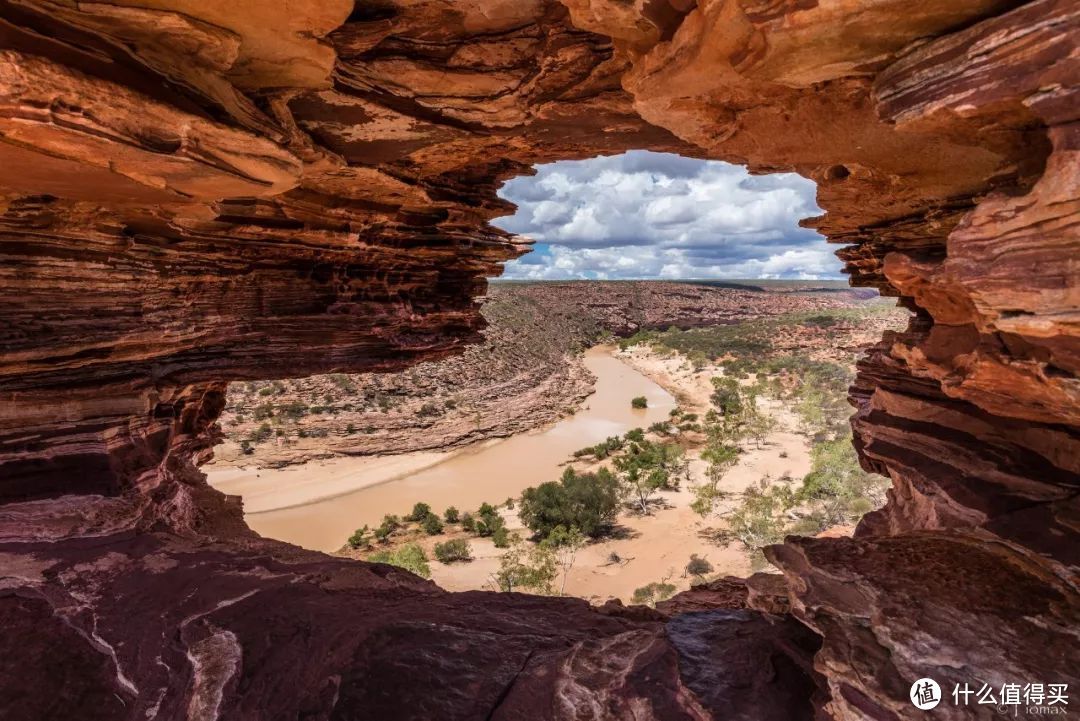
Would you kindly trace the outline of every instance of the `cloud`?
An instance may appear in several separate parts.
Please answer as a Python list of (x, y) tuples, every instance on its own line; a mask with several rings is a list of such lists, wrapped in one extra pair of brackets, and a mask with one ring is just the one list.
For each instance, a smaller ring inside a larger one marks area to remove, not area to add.
[(582, 161), (565, 161), (537, 166), (537, 175), (515, 178), (504, 185), (499, 195), (519, 205), (516, 214), (494, 221), (500, 228), (536, 239), (538, 251), (507, 265), (506, 277), (545, 279), (572, 278), (663, 278), (754, 277), (806, 278), (839, 277), (840, 263), (824, 240), (812, 231), (797, 227), (801, 218), (821, 214), (814, 201), (815, 184), (794, 174), (752, 176), (740, 166), (643, 151), (632, 151), (625, 154)]

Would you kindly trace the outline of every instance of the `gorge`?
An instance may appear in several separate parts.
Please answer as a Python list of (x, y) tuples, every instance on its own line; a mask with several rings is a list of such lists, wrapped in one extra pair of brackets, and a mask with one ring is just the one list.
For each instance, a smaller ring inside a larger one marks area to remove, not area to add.
[[(15, 719), (461, 718), (921, 719), (907, 697), (914, 680), (933, 677), (947, 691), (960, 684), (1080, 683), (1077, 537), (1080, 533), (1080, 237), (1077, 8), (1066, 0), (898, 2), (894, 0), (301, 0), (219, 4), (198, 0), (0, 0), (0, 625), (0, 716)], [(861, 362), (850, 396), (855, 446), (864, 468), (890, 478), (888, 505), (863, 519), (852, 538), (791, 537), (766, 552), (784, 578), (755, 576), (656, 610), (519, 594), (451, 593), (394, 567), (333, 558), (258, 536), (245, 526), (239, 501), (209, 488), (199, 467), (213, 456), (228, 383), (387, 370), (452, 356), (480, 339), (486, 281), (529, 245), (487, 224), (511, 209), (495, 194), (500, 184), (542, 162), (626, 151), (648, 149), (744, 164), (754, 173), (796, 172), (817, 182), (823, 216), (805, 221), (837, 245), (853, 286), (878, 289), (914, 313), (904, 332), (888, 332)], [(992, 718), (990, 706), (942, 704), (934, 712), (945, 718)]]

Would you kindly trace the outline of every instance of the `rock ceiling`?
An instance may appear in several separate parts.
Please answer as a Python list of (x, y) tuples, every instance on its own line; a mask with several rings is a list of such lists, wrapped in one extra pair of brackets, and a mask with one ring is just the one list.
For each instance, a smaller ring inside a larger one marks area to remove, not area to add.
[[(1067, 0), (364, 0), (207, 0), (0, 0), (0, 617), (0, 707), (6, 718), (625, 718), (885, 719), (910, 717), (906, 687), (923, 675), (942, 682), (1068, 682), (1080, 689), (1080, 500), (1080, 9)], [(854, 285), (877, 287), (917, 312), (907, 332), (889, 335), (864, 358), (852, 395), (856, 444), (865, 465), (893, 479), (889, 505), (865, 519), (853, 539), (792, 539), (768, 553), (786, 577), (790, 616), (763, 602), (702, 617), (587, 608), (578, 601), (445, 592), (385, 567), (333, 561), (251, 535), (235, 503), (208, 488), (196, 466), (210, 455), (228, 381), (403, 367), (477, 341), (485, 280), (527, 247), (486, 223), (512, 209), (494, 191), (536, 163), (620, 152), (634, 147), (742, 163), (759, 173), (794, 171), (817, 181), (823, 217), (806, 221), (836, 243)]]

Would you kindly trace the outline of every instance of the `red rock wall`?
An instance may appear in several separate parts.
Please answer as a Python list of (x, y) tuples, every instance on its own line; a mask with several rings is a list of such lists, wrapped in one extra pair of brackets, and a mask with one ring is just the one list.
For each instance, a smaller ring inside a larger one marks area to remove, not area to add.
[[(321, 563), (246, 534), (236, 507), (206, 488), (194, 465), (209, 455), (227, 381), (391, 368), (452, 353), (477, 336), (483, 280), (524, 248), (485, 223), (510, 209), (494, 195), (499, 183), (538, 162), (647, 148), (747, 164), (755, 172), (796, 171), (817, 181), (823, 217), (807, 222), (835, 241), (855, 285), (877, 287), (918, 312), (907, 332), (889, 336), (866, 357), (852, 394), (856, 443), (866, 466), (893, 478), (890, 503), (861, 524), (854, 540), (791, 540), (769, 552), (789, 580), (792, 614), (824, 638), (812, 673), (797, 662), (772, 682), (791, 719), (821, 711), (839, 719), (908, 718), (907, 685), (928, 674), (943, 683), (1063, 682), (1079, 688), (1077, 538), (1080, 527), (1080, 316), (1077, 8), (1064, 0), (958, 2), (687, 0), (393, 0), (209, 3), (202, 0), (117, 0), (107, 3), (0, 0), (0, 570), (7, 660), (63, 643), (61, 670), (8, 660), (0, 684), (12, 718), (44, 718), (91, 706), (101, 718), (256, 718), (272, 706), (323, 719), (387, 713), (370, 678), (402, 662), (390, 649), (413, 647), (423, 659), (395, 712), (404, 718), (491, 716), (507, 699), (540, 717), (562, 717), (586, 708), (618, 717), (644, 707), (656, 718), (705, 718), (735, 702), (703, 690), (732, 667), (722, 629), (758, 627), (759, 616), (720, 619), (694, 636), (678, 619), (642, 628), (614, 628), (586, 609), (574, 611), (591, 634), (528, 632), (518, 654), (484, 655), (533, 611), (496, 596), (441, 601), (438, 632), (372, 621), (382, 640), (332, 638), (271, 655), (254, 630), (304, 638), (352, 618), (358, 603), (378, 609), (432, 592), (407, 579), (377, 594), (365, 570)], [(454, 643), (463, 606), (500, 608), (506, 623), (457, 654), (467, 668), (515, 669), (478, 707), (461, 699), (472, 670), (451, 686), (435, 646)], [(736, 716), (784, 718), (762, 700), (739, 696)], [(537, 706), (529, 694), (550, 696), (553, 663), (563, 706)], [(328, 659), (298, 674), (294, 662), (313, 653)], [(943, 716), (977, 717), (986, 710), (939, 708)]]

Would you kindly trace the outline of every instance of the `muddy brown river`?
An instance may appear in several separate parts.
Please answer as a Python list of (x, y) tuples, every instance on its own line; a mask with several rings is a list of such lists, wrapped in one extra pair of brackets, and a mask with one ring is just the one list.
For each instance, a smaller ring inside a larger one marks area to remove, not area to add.
[[(573, 451), (617, 434), (667, 418), (676, 404), (674, 398), (657, 384), (611, 355), (612, 348), (600, 346), (586, 351), (583, 362), (597, 378), (595, 390), (576, 414), (545, 428), (503, 439), (491, 440), (450, 452), (425, 452), (376, 457), (344, 457), (280, 469), (205, 467), (210, 483), (223, 492), (243, 496), (247, 522), (257, 533), (315, 550), (330, 551), (337, 550), (357, 527), (378, 525), (385, 513), (406, 514), (420, 500), (440, 513), (450, 504), (462, 511), (474, 510), (484, 501), (497, 504), (527, 488), (560, 477), (563, 464)], [(648, 398), (648, 409), (631, 409), (630, 400), (638, 395)]]

